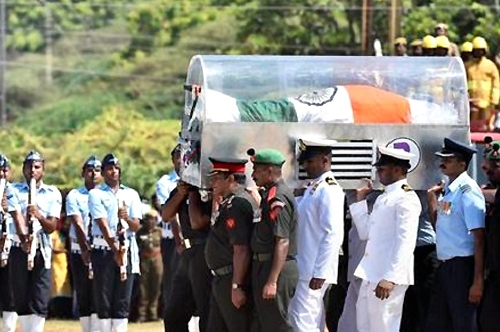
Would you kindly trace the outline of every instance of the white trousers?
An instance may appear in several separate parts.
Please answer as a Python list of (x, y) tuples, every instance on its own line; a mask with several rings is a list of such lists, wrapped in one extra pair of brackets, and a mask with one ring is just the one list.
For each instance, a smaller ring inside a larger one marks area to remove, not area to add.
[(408, 285), (396, 285), (394, 289), (390, 294), (389, 299), (381, 300), (376, 297), (374, 292), (377, 284), (363, 280), (359, 293), (358, 300), (356, 306), (356, 315), (357, 327), (359, 332), (399, 332), (400, 328), (404, 298)]
[(291, 325), (292, 325), (294, 332), (323, 332), (325, 325), (325, 314), (323, 298), (326, 291), (329, 285), (325, 283), (321, 289), (313, 290), (309, 288), (309, 281), (299, 280), (293, 298), (291, 299), (288, 311), (288, 317)]
[(2, 314), (3, 323), (3, 327), (2, 332), (15, 332), (16, 328), (17, 320), (18, 317), (16, 312), (10, 312), (4, 311)]
[(24, 332), (43, 332), (44, 330), (45, 318), (40, 316), (34, 315), (25, 315), (23, 316), (19, 316), (19, 320), (21, 327), (21, 331)]
[(355, 278), (349, 285), (342, 314), (339, 320), (338, 327), (338, 331), (343, 332), (358, 332), (356, 321), (356, 306), (360, 289), (362, 283), (362, 279)]

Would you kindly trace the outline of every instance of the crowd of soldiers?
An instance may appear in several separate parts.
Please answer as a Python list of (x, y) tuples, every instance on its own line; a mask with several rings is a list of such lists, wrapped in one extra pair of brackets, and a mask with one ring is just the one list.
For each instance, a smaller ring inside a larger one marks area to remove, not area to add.
[(410, 49), (407, 53), (407, 38), (400, 37), (395, 40), (394, 49), (394, 55), (399, 56), (460, 56), (465, 66), (467, 76), (469, 97), (470, 101), (471, 131), (500, 131), (500, 117), (497, 113), (500, 99), (500, 77), (498, 67), (500, 64), (500, 58), (497, 56), (494, 62), (486, 57), (489, 51), (487, 42), (483, 37), (477, 36), (471, 41), (466, 41), (459, 47), (448, 39), (448, 28), (446, 24), (440, 22), (435, 26), (434, 35), (427, 35), (423, 38), (414, 40), (410, 43)]
[[(447, 180), (425, 191), (413, 191), (406, 179), (412, 154), (395, 148), (379, 146), (379, 156), (374, 166), (384, 190), (373, 190), (371, 180), (357, 190), (343, 190), (331, 171), (333, 141), (321, 139), (300, 139), (300, 151), (297, 157), (311, 180), (304, 188), (291, 190), (281, 176), (286, 158), (275, 149), (247, 150), (248, 159), (210, 159), (213, 166), (208, 175), (211, 190), (201, 190), (181, 180), (180, 144), (171, 153), (174, 171), (158, 180), (156, 191), (165, 234), (162, 246), (165, 271), (163, 281), (165, 332), (186, 331), (193, 316), (199, 317), (199, 331), (221, 332), (226, 331), (324, 331), (359, 332), (434, 331), (497, 331), (499, 324), (499, 235), (496, 184), (500, 182), (500, 142), (486, 141), (483, 168), (492, 183), (481, 188), (466, 173), (475, 149), (446, 137), (442, 151), (436, 152)], [(138, 246), (155, 247), (140, 240), (154, 230), (157, 216), (151, 213), (142, 221), (147, 229), (141, 229), (142, 205), (138, 193), (121, 182), (122, 167), (116, 155), (108, 154), (101, 160), (92, 155), (82, 164), (83, 185), (68, 194), (65, 201), (66, 213), (71, 221), (71, 263), (82, 331), (127, 331), (134, 276), (147, 269), (158, 256), (158, 251), (140, 251)], [(51, 280), (51, 247), (48, 235), (56, 229), (63, 202), (58, 188), (43, 183), (45, 161), (37, 151), (28, 152), (23, 163), (24, 182), (9, 183), (11, 168), (6, 156), (0, 156), (0, 191), (3, 189), (0, 281), (4, 331), (14, 331), (18, 320), (23, 332), (43, 332), (48, 309)], [(251, 176), (256, 187), (248, 187), (246, 175), (249, 160), (253, 168)], [(145, 314), (154, 315), (154, 306), (144, 305)], [(143, 292), (160, 294), (145, 283)]]

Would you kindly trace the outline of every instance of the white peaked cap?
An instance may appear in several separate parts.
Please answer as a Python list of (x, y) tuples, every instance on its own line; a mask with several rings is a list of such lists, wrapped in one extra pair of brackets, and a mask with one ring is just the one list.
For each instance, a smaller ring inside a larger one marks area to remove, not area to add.
[(384, 155), (392, 157), (398, 159), (408, 161), (413, 157), (415, 157), (415, 155), (411, 153), (407, 152), (402, 149), (397, 149), (388, 147), (380, 146), (379, 145), (378, 149), (381, 155)]

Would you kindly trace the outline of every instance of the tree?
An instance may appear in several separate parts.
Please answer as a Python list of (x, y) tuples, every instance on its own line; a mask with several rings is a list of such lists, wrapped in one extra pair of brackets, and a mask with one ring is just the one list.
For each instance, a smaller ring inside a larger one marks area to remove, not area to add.
[(246, 53), (294, 55), (296, 54), (315, 55), (346, 53), (350, 51), (346, 46), (350, 45), (356, 39), (353, 35), (354, 31), (352, 20), (352, 15), (346, 15), (346, 1), (331, 0), (255, 0), (246, 5), (237, 15), (242, 24), (238, 36), (240, 41), (247, 45), (241, 50)]
[(130, 10), (127, 16), (128, 29), (132, 35), (132, 39), (129, 47), (123, 56), (128, 57), (134, 57), (137, 52), (141, 52), (150, 53), (160, 47), (175, 45), (178, 42), (183, 31), (201, 24), (216, 19), (216, 8), (212, 7), (209, 0), (189, 1), (167, 0), (153, 0), (146, 2), (139, 2)]
[[(33, 52), (42, 50), (45, 45), (45, 35), (49, 30), (53, 38), (57, 39), (65, 33), (71, 31), (84, 31), (97, 28), (106, 25), (114, 18), (117, 11), (115, 7), (111, 7), (108, 0), (61, 0), (57, 2), (46, 0), (43, 6), (34, 0), (32, 1), (11, 1), (7, 2), (7, 27), (8, 31), (7, 46), (9, 50), (25, 51), (29, 51)], [(118, 5), (124, 2), (116, 0), (115, 4)], [(51, 16), (47, 21), (47, 15)]]

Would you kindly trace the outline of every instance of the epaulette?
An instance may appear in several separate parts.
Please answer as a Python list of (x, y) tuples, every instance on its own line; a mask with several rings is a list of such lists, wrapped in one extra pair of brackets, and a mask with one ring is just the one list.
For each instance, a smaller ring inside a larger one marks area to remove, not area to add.
[(400, 187), (406, 192), (409, 192), (414, 190), (408, 185), (408, 184), (404, 184)]
[(337, 183), (333, 178), (329, 177), (328, 176), (325, 180), (328, 185), (337, 185)]
[(471, 191), (472, 189), (470, 185), (466, 184), (462, 185), (460, 185), (460, 189), (463, 194), (464, 194)]

